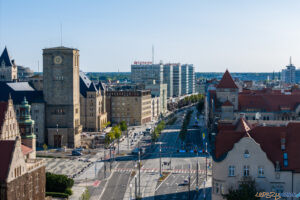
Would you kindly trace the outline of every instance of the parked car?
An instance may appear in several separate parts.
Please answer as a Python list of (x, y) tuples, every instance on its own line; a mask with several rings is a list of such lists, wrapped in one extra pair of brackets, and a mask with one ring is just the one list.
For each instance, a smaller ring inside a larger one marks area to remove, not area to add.
[(83, 154), (81, 152), (74, 150), (72, 150), (72, 156), (81, 156)]

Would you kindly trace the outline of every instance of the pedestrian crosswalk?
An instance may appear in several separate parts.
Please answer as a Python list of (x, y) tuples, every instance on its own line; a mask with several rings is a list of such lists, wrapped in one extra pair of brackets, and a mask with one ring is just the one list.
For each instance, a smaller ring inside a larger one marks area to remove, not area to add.
[[(162, 169), (162, 172), (179, 173), (186, 174), (190, 173), (192, 174), (196, 174), (197, 172), (197, 170), (180, 169)], [(115, 168), (114, 171), (116, 172), (125, 173), (129, 173), (138, 169), (128, 168)], [(155, 168), (141, 168), (141, 172), (148, 173), (159, 173), (159, 169)], [(205, 172), (205, 170), (198, 170), (199, 174), (204, 174)]]

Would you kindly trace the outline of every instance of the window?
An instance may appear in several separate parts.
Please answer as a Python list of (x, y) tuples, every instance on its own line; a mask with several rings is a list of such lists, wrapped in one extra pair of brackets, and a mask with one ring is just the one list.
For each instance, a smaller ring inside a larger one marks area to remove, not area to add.
[(249, 166), (244, 166), (243, 171), (243, 176), (248, 177), (250, 173), (249, 170)]
[(235, 176), (235, 166), (229, 166), (229, 171), (228, 176)]
[(250, 156), (250, 155), (248, 150), (245, 150), (244, 154), (244, 158), (249, 158)]
[(264, 174), (264, 167), (263, 166), (259, 166), (258, 169), (258, 177), (265, 177)]
[(219, 194), (219, 184), (217, 183), (215, 183), (215, 193), (218, 194)]

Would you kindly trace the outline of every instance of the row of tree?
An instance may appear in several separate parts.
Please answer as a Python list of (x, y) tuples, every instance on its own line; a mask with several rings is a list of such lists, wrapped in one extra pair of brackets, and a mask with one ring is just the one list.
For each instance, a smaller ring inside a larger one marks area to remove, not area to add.
[(120, 139), (122, 135), (126, 130), (127, 132), (127, 125), (125, 121), (121, 121), (120, 123), (112, 127), (111, 131), (110, 132), (106, 134), (105, 139), (105, 144), (108, 145), (116, 140), (117, 140), (118, 144), (118, 154), (119, 152), (119, 145)]
[(191, 116), (193, 112), (193, 110), (189, 110), (186, 115), (181, 128), (179, 136), (181, 140), (181, 141), (185, 141), (187, 130), (191, 117)]
[(159, 137), (161, 133), (161, 132), (165, 127), (165, 121), (162, 120), (155, 128), (153, 132), (152, 133), (152, 141), (156, 141)]
[(182, 108), (182, 107), (190, 105), (194, 103), (200, 102), (204, 102), (204, 95), (200, 94), (194, 94), (196, 95), (191, 95), (186, 97), (182, 99), (177, 102), (174, 102), (168, 103), (168, 110), (172, 111), (173, 110)]

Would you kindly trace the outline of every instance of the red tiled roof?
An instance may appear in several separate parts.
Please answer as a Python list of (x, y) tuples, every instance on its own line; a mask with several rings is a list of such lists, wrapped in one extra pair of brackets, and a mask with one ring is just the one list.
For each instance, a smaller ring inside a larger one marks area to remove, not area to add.
[(32, 152), (32, 149), (29, 147), (25, 145), (21, 145), (21, 147), (23, 155), (27, 155), (28, 153)]
[(0, 177), (0, 181), (5, 181), (8, 175), (9, 169), (11, 162), (15, 146), (15, 141), (13, 140), (3, 140), (1, 141), (0, 142)]
[(220, 82), (217, 86), (217, 88), (238, 88), (234, 81), (233, 80), (228, 70), (227, 69), (223, 76)]
[(226, 101), (221, 105), (224, 106), (233, 106), (233, 104), (228, 100)]
[[(260, 146), (270, 160), (275, 166), (278, 160), (282, 171), (283, 170), (293, 170), (296, 172), (300, 172), (300, 158), (299, 160), (300, 150), (299, 146), (300, 142), (300, 136), (299, 132), (300, 128), (300, 123), (289, 123), (286, 127), (262, 126), (257, 126), (248, 131), (249, 136), (246, 131), (242, 131), (235, 129), (232, 125), (230, 131), (230, 126), (226, 125), (218, 126), (221, 128), (218, 133), (216, 137), (215, 146), (215, 155), (217, 159), (221, 157), (224, 153), (229, 152), (233, 148), (234, 144), (238, 142), (241, 138), (246, 137), (250, 137), (254, 139)], [(284, 168), (283, 161), (283, 153), (288, 153), (288, 166)], [(286, 139), (286, 148), (283, 152), (281, 149), (281, 139), (284, 135)]]
[(8, 102), (0, 102), (0, 128), (1, 128), (3, 123), (5, 119), (5, 115), (8, 107)]
[(239, 110), (242, 111), (248, 109), (254, 109), (261, 110), (269, 112), (279, 111), (286, 110), (294, 110), (300, 103), (300, 94), (297, 93), (289, 95), (283, 94), (248, 94), (242, 93), (244, 94), (239, 94), (238, 98), (239, 104)]

